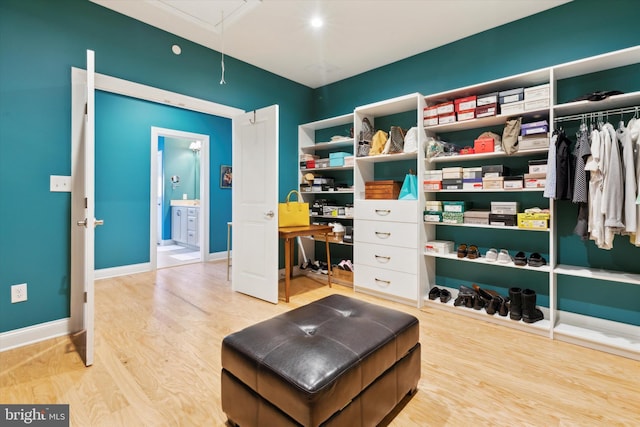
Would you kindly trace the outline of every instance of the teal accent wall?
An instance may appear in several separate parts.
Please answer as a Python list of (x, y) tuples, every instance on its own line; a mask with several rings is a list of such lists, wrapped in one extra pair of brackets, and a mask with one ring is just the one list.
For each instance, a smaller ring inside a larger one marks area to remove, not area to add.
[[(280, 106), (279, 129), (280, 200), (286, 196), (286, 190), (297, 186), (297, 125), (312, 120), (312, 89), (227, 56), (225, 60), (227, 85), (220, 85), (220, 53), (129, 18), (85, 0), (1, 0), (0, 5), (0, 178), (5, 184), (0, 191), (0, 333), (68, 317), (70, 278), (70, 194), (49, 192), (49, 175), (71, 175), (71, 106), (71, 67), (85, 68), (86, 49), (96, 51), (96, 72), (242, 109), (247, 111), (275, 104)], [(118, 235), (108, 236), (104, 229), (97, 232), (96, 268), (148, 261), (150, 134), (141, 135), (133, 128), (133, 133), (123, 132), (130, 143), (131, 133), (145, 143), (127, 145), (122, 139), (112, 142), (122, 150), (106, 156), (118, 166), (115, 170), (129, 182), (140, 180), (145, 184), (132, 186), (100, 178), (97, 188), (103, 201), (99, 207), (119, 230)], [(211, 252), (225, 250), (218, 242), (220, 235), (226, 237), (227, 212), (211, 205)], [(9, 304), (10, 285), (24, 282), (29, 284), (28, 302)], [(126, 224), (115, 208), (135, 214), (137, 223)], [(217, 189), (219, 164), (211, 164), (212, 189)], [(124, 128), (133, 125), (133, 118), (117, 116), (122, 120), (110, 126)], [(98, 108), (105, 108), (104, 102), (113, 101), (107, 94), (98, 95)], [(170, 51), (173, 44), (181, 45), (183, 54), (176, 56)], [(225, 190), (223, 204), (230, 204), (231, 191)], [(122, 243), (124, 236), (136, 236), (129, 246)], [(96, 119), (104, 120), (98, 109)], [(224, 163), (231, 162), (230, 152)]]

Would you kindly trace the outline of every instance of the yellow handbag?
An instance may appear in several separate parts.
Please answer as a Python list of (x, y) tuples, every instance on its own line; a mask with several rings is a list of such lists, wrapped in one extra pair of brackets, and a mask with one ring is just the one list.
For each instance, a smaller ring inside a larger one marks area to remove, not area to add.
[[(285, 203), (278, 203), (278, 226), (281, 227), (306, 226), (310, 225), (309, 204), (301, 201), (301, 194), (296, 190), (291, 190), (288, 194)], [(291, 195), (295, 193), (297, 196), (297, 202), (290, 201)]]

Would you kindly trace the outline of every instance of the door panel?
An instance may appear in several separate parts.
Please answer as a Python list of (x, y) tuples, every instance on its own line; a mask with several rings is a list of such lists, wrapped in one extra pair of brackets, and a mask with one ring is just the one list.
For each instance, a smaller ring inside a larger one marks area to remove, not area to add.
[(233, 120), (234, 137), (233, 150), (233, 183), (232, 206), (233, 240), (232, 289), (273, 303), (278, 302), (278, 236), (276, 215), (278, 199), (278, 105), (244, 114)]

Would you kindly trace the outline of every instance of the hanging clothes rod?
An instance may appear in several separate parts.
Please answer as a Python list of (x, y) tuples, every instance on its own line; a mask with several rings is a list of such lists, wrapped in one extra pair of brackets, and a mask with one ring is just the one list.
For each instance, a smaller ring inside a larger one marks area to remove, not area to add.
[(606, 116), (612, 115), (634, 113), (637, 117), (640, 112), (640, 106), (633, 106), (635, 107), (630, 107), (607, 110), (598, 111), (558, 117), (554, 119), (554, 122), (570, 121), (579, 120), (583, 120), (591, 117)]

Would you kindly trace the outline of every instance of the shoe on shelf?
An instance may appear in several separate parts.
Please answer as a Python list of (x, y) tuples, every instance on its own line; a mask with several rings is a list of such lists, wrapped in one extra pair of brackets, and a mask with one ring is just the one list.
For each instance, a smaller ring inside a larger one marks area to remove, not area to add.
[(441, 292), (440, 288), (436, 287), (433, 287), (429, 292), (428, 296), (430, 300), (434, 300), (440, 297), (441, 296)]
[(468, 245), (467, 256), (470, 259), (476, 259), (480, 257), (480, 253), (478, 247), (475, 245), (470, 245), (469, 247)]
[(514, 264), (518, 266), (523, 266), (527, 265), (527, 258), (525, 253), (521, 251), (517, 253), (514, 258)]
[(528, 264), (533, 267), (540, 267), (544, 265), (546, 265), (546, 259), (542, 257), (539, 253), (535, 252), (530, 255), (528, 260)]
[(461, 244), (458, 246), (457, 253), (457, 257), (459, 258), (463, 258), (467, 256), (467, 245), (465, 244)]
[(490, 262), (494, 262), (497, 261), (498, 257), (498, 253), (496, 249), (495, 248), (491, 248), (486, 252), (485, 257), (486, 261)]
[(451, 298), (452, 297), (450, 292), (446, 289), (442, 289), (440, 292), (440, 302), (443, 303), (447, 303)]
[(497, 260), (499, 263), (506, 264), (512, 262), (512, 259), (509, 253), (506, 249), (501, 249), (498, 255)]

